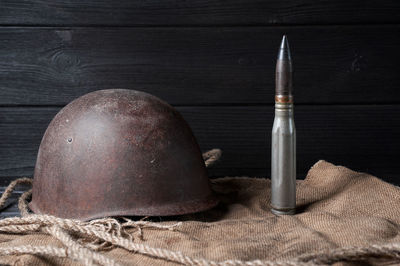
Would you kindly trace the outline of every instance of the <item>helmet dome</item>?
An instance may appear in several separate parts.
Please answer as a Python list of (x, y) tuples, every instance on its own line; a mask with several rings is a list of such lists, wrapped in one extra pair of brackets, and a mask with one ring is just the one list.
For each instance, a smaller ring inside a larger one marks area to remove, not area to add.
[(55, 215), (59, 217), (86, 220), (109, 216), (170, 216), (203, 211), (216, 205), (217, 201), (212, 192), (200, 149), (190, 128), (179, 113), (172, 106), (152, 95), (139, 91), (120, 89), (99, 90), (85, 95), (73, 101), (62, 109), (50, 123), (43, 137), (38, 153), (34, 174), (34, 180), (30, 208), (36, 213)]

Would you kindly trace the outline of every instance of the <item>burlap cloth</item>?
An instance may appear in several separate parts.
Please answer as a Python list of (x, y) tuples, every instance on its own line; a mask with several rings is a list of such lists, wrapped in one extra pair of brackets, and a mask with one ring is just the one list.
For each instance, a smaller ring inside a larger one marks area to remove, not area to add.
[[(180, 221), (184, 222), (172, 230), (163, 230), (155, 228), (142, 228), (142, 237), (138, 237), (138, 228), (131, 228), (133, 242), (177, 252), (189, 257), (203, 259), (203, 264), (220, 262), (240, 264), (250, 261), (248, 265), (279, 262), (283, 264), (299, 264), (303, 261), (311, 264), (340, 262), (341, 263), (357, 263), (361, 261), (379, 265), (394, 263), (399, 262), (400, 225), (400, 192), (398, 188), (368, 174), (355, 172), (344, 167), (334, 165), (324, 161), (318, 161), (310, 170), (304, 181), (298, 181), (297, 192), (298, 215), (275, 217), (270, 211), (270, 179), (264, 179), (241, 177), (216, 179), (212, 181), (212, 186), (222, 202), (215, 208), (202, 213), (171, 218), (167, 221), (159, 221), (163, 225), (170, 225)], [(59, 240), (40, 231), (34, 230), (20, 234), (0, 233), (0, 248), (7, 248), (24, 245), (41, 246), (45, 245), (64, 246)], [(99, 252), (123, 265), (163, 265), (176, 263), (113, 246)], [(55, 258), (51, 256), (23, 255), (1, 255), (0, 263), (8, 264), (41, 265), (63, 264), (68, 265), (81, 265), (80, 262), (65, 258)]]

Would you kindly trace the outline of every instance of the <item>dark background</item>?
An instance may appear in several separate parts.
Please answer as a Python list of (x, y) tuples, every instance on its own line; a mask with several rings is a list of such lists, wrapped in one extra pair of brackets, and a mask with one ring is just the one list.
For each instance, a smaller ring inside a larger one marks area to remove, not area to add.
[(175, 106), (190, 124), (203, 151), (217, 147), (225, 151), (221, 162), (208, 172), (213, 176), (269, 176), (270, 154), (270, 135), (273, 119), (275, 57), (283, 34), (288, 34), (295, 70), (295, 116), (298, 140), (298, 178), (304, 178), (309, 168), (320, 159), (371, 173), (393, 183), (400, 184), (399, 150), (400, 146), (400, 70), (399, 66), (400, 2), (395, 0), (371, 1), (355, 1), (275, 0), (271, 1), (241, 0), (224, 1), (184, 0), (157, 1), (31, 0), (18, 1), (0, 0), (0, 184), (5, 185), (13, 177), (32, 176), (37, 152), (43, 133), (53, 116), (68, 102), (90, 91), (111, 88), (127, 88), (145, 91), (160, 97)]

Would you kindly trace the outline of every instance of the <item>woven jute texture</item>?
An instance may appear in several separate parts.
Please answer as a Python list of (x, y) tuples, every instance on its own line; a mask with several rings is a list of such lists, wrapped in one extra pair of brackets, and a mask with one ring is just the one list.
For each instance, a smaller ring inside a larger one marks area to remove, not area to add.
[[(368, 174), (355, 172), (344, 167), (334, 165), (324, 161), (318, 161), (310, 170), (304, 181), (298, 181), (297, 192), (297, 215), (276, 217), (270, 213), (270, 180), (261, 178), (229, 177), (212, 180), (212, 186), (221, 201), (217, 207), (206, 212), (178, 217), (158, 218), (152, 222), (140, 221), (118, 229), (125, 223), (110, 219), (99, 222), (104, 227), (92, 223), (66, 222), (62, 219), (56, 221), (54, 217), (29, 215), (18, 220), (0, 221), (0, 263), (22, 265), (51, 265), (56, 264), (75, 265), (88, 264), (155, 265), (174, 265), (179, 261), (184, 264), (218, 264), (276, 265), (325, 264), (388, 265), (400, 262), (400, 189)], [(110, 237), (110, 241), (102, 231), (110, 233), (114, 225), (114, 237), (126, 239), (126, 243)], [(39, 247), (52, 247), (54, 255), (49, 255), (44, 251), (38, 252)], [(90, 236), (90, 230), (94, 225), (102, 232)], [(27, 248), (19, 252), (9, 251), (14, 247)], [(95, 258), (86, 260), (79, 259), (80, 255)], [(101, 257), (93, 257), (92, 251)], [(69, 245), (69, 240), (78, 243)]]

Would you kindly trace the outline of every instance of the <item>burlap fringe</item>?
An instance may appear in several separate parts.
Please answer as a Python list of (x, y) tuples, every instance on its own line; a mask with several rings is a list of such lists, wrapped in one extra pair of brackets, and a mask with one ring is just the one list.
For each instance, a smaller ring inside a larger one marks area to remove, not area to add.
[[(88, 222), (69, 219), (63, 219), (48, 215), (37, 215), (29, 213), (27, 202), (31, 195), (30, 189), (20, 197), (18, 204), (22, 217), (6, 218), (0, 221), (0, 232), (8, 233), (25, 234), (39, 232), (53, 236), (65, 246), (62, 248), (50, 245), (38, 246), (26, 245), (0, 248), (0, 256), (27, 254), (52, 257), (67, 258), (80, 262), (85, 265), (119, 265), (116, 261), (106, 256), (102, 251), (115, 247), (119, 247), (129, 251), (159, 259), (186, 265), (268, 265), (272, 266), (279, 265), (325, 265), (343, 261), (358, 261), (370, 258), (385, 258), (400, 261), (400, 243), (381, 245), (372, 245), (365, 247), (354, 247), (342, 248), (316, 253), (303, 255), (289, 260), (275, 261), (258, 260), (250, 261), (233, 260), (215, 261), (187, 256), (178, 251), (156, 248), (147, 245), (134, 242), (135, 236), (141, 237), (143, 228), (161, 230), (177, 230), (181, 224), (164, 225), (143, 220), (133, 221), (123, 217), (123, 223), (113, 218), (98, 219)], [(32, 178), (20, 178), (10, 183), (0, 199), (0, 210), (4, 207), (16, 186), (20, 184), (32, 184)], [(221, 156), (221, 150), (215, 149), (202, 154), (207, 166), (214, 164)], [(136, 229), (129, 233), (125, 230), (129, 228)]]

